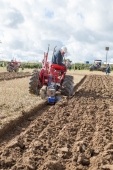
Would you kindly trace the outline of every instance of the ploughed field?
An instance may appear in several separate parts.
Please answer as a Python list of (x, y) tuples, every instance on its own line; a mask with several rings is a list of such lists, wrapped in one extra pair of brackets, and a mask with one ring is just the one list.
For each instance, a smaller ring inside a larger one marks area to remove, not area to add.
[(32, 74), (29, 72), (0, 72), (0, 81), (7, 80), (9, 80), (17, 78), (21, 78), (30, 76)]
[(6, 169), (15, 170), (37, 170), (102, 170), (113, 170), (113, 77), (104, 75), (86, 75), (77, 88), (76, 85), (75, 91), (72, 98), (68, 99), (64, 98), (59, 102), (52, 106), (48, 105), (36, 110), (32, 111), (32, 115), (24, 119), (12, 129), (8, 131), (3, 136), (1, 140), (0, 147), (0, 169), (2, 170)]

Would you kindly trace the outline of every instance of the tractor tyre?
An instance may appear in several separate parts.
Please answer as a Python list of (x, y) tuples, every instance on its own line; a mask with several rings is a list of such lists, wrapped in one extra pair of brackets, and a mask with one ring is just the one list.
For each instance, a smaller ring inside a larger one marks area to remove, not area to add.
[(62, 84), (61, 94), (62, 94), (69, 97), (72, 96), (74, 90), (74, 86), (73, 77), (74, 76), (66, 75)]
[(89, 71), (94, 71), (94, 69), (92, 68), (90, 68)]
[(9, 65), (7, 67), (7, 71), (9, 72), (13, 72), (13, 67)]
[(33, 70), (33, 71), (30, 78), (29, 85), (29, 93), (32, 94), (39, 95), (40, 94), (40, 90), (42, 88), (38, 85), (41, 85), (41, 83), (39, 79), (39, 70)]
[(25, 67), (21, 66), (21, 69), (24, 70), (24, 68)]
[(15, 66), (14, 69), (15, 72), (18, 72), (19, 71), (19, 67), (17, 66)]
[(106, 72), (106, 68), (102, 68), (102, 72)]

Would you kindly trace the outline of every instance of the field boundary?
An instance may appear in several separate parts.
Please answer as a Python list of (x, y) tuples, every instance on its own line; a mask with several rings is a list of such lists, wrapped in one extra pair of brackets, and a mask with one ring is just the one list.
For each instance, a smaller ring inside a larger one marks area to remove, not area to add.
[(0, 74), (0, 81), (9, 80), (20, 78), (30, 77), (31, 75), (31, 73), (29, 72), (20, 72), (14, 73), (16, 72), (12, 73), (7, 72), (9, 73), (6, 72), (3, 72), (1, 73)]

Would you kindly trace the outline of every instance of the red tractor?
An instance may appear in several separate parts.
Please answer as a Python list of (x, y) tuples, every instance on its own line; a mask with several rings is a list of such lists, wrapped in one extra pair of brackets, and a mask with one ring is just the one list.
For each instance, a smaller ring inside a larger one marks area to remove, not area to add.
[[(73, 85), (73, 76), (67, 75), (66, 74), (67, 68), (64, 66), (59, 65), (55, 64), (51, 64), (48, 62), (48, 58), (49, 46), (48, 48), (48, 52), (46, 53), (44, 53), (44, 58), (42, 62), (43, 67), (42, 68), (41, 70), (33, 70), (32, 74), (30, 78), (29, 85), (29, 92), (32, 94), (40, 95), (42, 99), (48, 98), (48, 102), (55, 102), (55, 99), (56, 91), (60, 91), (62, 95), (71, 96), (73, 93), (74, 86)], [(54, 50), (55, 52), (55, 47)], [(53, 53), (54, 55), (54, 52)]]
[(14, 72), (12, 71), (18, 72), (20, 67), (23, 71), (25, 69), (21, 66), (21, 62), (19, 62), (11, 60), (11, 62), (8, 62), (7, 69), (8, 72)]

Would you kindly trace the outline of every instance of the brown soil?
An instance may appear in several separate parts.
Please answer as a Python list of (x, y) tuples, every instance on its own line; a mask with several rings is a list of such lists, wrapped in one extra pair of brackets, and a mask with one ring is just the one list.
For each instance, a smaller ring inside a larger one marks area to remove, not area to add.
[(30, 76), (32, 74), (29, 72), (0, 72), (0, 81), (7, 80), (9, 80), (17, 78), (21, 78)]
[(74, 94), (72, 98), (68, 100), (64, 99), (57, 103), (53, 106), (46, 106), (41, 109), (32, 110), (32, 116), (26, 117), (18, 123), (16, 127), (12, 131), (8, 131), (3, 136), (1, 140), (0, 148), (0, 169), (2, 170), (6, 169), (15, 170), (68, 170), (113, 170), (113, 76), (97, 75), (87, 75), (83, 81), (79, 85)]

